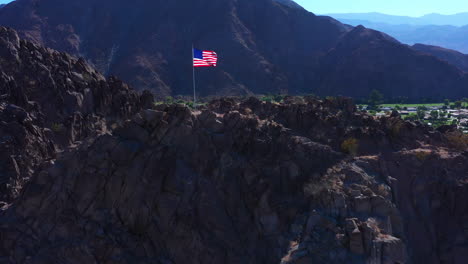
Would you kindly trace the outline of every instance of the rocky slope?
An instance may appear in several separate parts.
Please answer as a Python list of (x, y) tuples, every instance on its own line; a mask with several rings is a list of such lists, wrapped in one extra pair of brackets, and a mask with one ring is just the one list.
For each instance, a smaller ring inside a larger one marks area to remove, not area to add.
[(341, 18), (342, 16), (336, 14), (331, 16), (339, 20), (340, 22), (354, 26), (362, 25), (388, 34), (394, 37), (403, 43), (410, 45), (421, 43), (428, 45), (438, 46), (458, 51), (467, 54), (468, 52), (468, 40), (466, 37), (468, 30), (467, 19), (460, 19), (461, 23), (456, 26), (448, 22), (440, 23), (439, 25), (435, 25), (428, 22), (423, 22), (417, 25), (410, 22), (401, 17), (393, 17), (394, 23), (389, 23), (376, 21), (368, 20), (364, 17), (361, 19), (351, 19)]
[[(101, 0), (73, 0), (69, 1), (47, 0), (18, 0), (0, 10), (0, 23), (17, 29), (23, 37), (56, 49), (84, 57), (106, 74), (115, 74), (138, 89), (152, 89), (159, 96), (179, 94), (191, 94), (192, 81), (190, 51), (192, 42), (200, 49), (216, 50), (221, 58), (217, 69), (196, 69), (200, 95), (236, 95), (273, 93), (335, 95), (367, 97), (372, 89), (380, 88), (387, 98), (396, 95), (415, 99), (429, 95), (445, 98), (459, 98), (468, 96), (468, 80), (461, 71), (431, 56), (424, 56), (380, 34), (355, 34), (362, 29), (354, 29), (328, 17), (315, 16), (304, 9), (290, 6), (290, 1), (254, 0), (220, 0), (215, 2), (204, 0), (149, 1)], [(343, 53), (343, 46), (354, 48)], [(339, 69), (328, 71), (336, 65)]]
[(462, 53), (457, 51), (443, 48), (435, 46), (420, 44), (416, 44), (411, 47), (414, 49), (437, 57), (451, 64), (456, 66), (465, 72), (468, 72), (468, 55)]
[(144, 97), (132, 90), (125, 84), (114, 78), (105, 78), (81, 59), (75, 59), (69, 55), (44, 48), (20, 39), (15, 31), (0, 26), (0, 194), (0, 201), (8, 201), (17, 196), (21, 187), (43, 161), (54, 158), (57, 152), (65, 149), (88, 137), (95, 136), (108, 130), (108, 123), (131, 115), (140, 110)]
[[(438, 60), (427, 53), (423, 53), (414, 50), (408, 46), (404, 46), (386, 34), (366, 28), (359, 25), (346, 35), (335, 48), (330, 51), (322, 64), (322, 84), (319, 94), (328, 92), (334, 94), (365, 97), (369, 94), (368, 87), (373, 87), (385, 93), (386, 98), (394, 98), (404, 95), (410, 98), (426, 97), (436, 101), (442, 100), (449, 90), (455, 94), (463, 95), (467, 90), (466, 80), (467, 76), (461, 70), (445, 61)], [(361, 84), (349, 86), (350, 83)], [(441, 84), (442, 79), (446, 80)]]
[(53, 263), (57, 260), (67, 263), (402, 263), (463, 263), (467, 256), (468, 229), (466, 225), (468, 214), (468, 139), (448, 126), (437, 132), (422, 125), (402, 121), (397, 115), (377, 119), (357, 111), (352, 102), (346, 99), (317, 100), (288, 98), (281, 104), (264, 103), (253, 98), (243, 101), (228, 99), (216, 100), (194, 112), (181, 105), (161, 105), (142, 111), (109, 134), (102, 135), (81, 145), (79, 150), (66, 153), (37, 172), (18, 200), (0, 211), (0, 260), (6, 263)]

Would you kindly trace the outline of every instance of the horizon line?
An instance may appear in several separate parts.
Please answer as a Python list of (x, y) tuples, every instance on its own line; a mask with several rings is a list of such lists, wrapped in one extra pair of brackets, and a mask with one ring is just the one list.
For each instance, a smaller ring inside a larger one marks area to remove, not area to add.
[(462, 14), (468, 14), (468, 11), (459, 12), (451, 14), (446, 14), (434, 12), (421, 15), (418, 16), (406, 15), (392, 14), (374, 11), (371, 11), (367, 12), (343, 12), (323, 13), (318, 13), (312, 12), (317, 15), (328, 16), (332, 15), (349, 14), (378, 14), (392, 16), (406, 17), (415, 18), (421, 18), (425, 16), (432, 15), (451, 16)]

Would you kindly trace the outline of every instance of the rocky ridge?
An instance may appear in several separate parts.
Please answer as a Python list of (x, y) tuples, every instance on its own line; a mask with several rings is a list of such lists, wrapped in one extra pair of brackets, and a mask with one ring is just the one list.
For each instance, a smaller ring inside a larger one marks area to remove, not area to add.
[(69, 55), (41, 47), (28, 41), (20, 40), (17, 32), (0, 26), (0, 164), (0, 201), (9, 201), (17, 196), (24, 182), (33, 174), (36, 167), (46, 160), (56, 158), (56, 153), (76, 144), (88, 137), (96, 136), (110, 129), (108, 125), (139, 111), (145, 100), (151, 104), (152, 96), (147, 93), (141, 95), (131, 89), (124, 83), (112, 77), (107, 79), (91, 67), (82, 59), (77, 59)]
[(284, 104), (266, 103), (252, 98), (247, 100), (218, 99), (194, 112), (182, 105), (159, 105), (142, 111), (109, 133), (87, 141), (75, 151), (67, 153), (38, 172), (15, 203), (2, 210), (0, 217), (0, 251), (4, 261), (14, 263), (50, 263), (57, 259), (70, 263), (367, 263), (462, 263), (466, 259), (468, 232), (466, 224), (468, 189), (468, 149), (466, 137), (449, 127), (436, 131), (421, 124), (405, 122), (395, 115), (377, 119), (357, 111), (349, 99), (286, 98)]
[(418, 44), (414, 44), (412, 48), (419, 51), (430, 54), (438, 58), (458, 67), (460, 69), (465, 72), (468, 72), (468, 55), (462, 53), (455, 50), (447, 49), (435, 46), (430, 45)]

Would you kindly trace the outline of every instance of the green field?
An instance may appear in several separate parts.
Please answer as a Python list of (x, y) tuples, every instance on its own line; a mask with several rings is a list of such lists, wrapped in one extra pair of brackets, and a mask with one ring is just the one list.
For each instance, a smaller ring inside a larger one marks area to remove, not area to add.
[(442, 106), (445, 104), (443, 103), (428, 103), (426, 104), (383, 104), (382, 107), (393, 107), (397, 106), (404, 107), (417, 107), (424, 106), (428, 107), (437, 106)]
[[(390, 107), (395, 108), (393, 107), (398, 106), (402, 108), (405, 107), (418, 107), (423, 106), (427, 107), (440, 106), (444, 106), (444, 103), (423, 103), (419, 104), (382, 104), (379, 106), (384, 107)], [(468, 103), (462, 103), (462, 107), (468, 107)], [(363, 104), (359, 106), (368, 106), (365, 104)], [(452, 102), (451, 104), (453, 104)]]

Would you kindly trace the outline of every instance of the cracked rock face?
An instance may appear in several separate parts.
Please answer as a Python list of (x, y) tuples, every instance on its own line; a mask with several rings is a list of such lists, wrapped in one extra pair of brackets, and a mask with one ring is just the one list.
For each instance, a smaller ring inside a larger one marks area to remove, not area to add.
[(74, 58), (69, 55), (38, 46), (28, 41), (20, 40), (16, 32), (0, 26), (0, 187), (0, 201), (9, 202), (19, 194), (21, 188), (43, 161), (54, 159), (57, 152), (68, 148), (89, 137), (94, 137), (108, 130), (107, 126), (109, 121), (127, 117), (140, 110), (141, 105), (145, 105), (144, 101), (148, 94), (140, 95), (115, 78), (105, 78), (81, 59)]
[[(291, 97), (281, 104), (265, 103), (253, 98), (245, 101), (226, 99), (216, 100), (194, 112), (182, 105), (161, 105), (144, 110), (108, 134), (84, 142), (78, 149), (68, 152), (36, 173), (17, 201), (3, 208), (0, 217), (0, 256), (7, 263), (222, 263), (463, 263), (467, 249), (467, 232), (468, 156), (466, 151), (451, 147), (446, 135), (417, 124), (406, 123), (397, 117), (375, 119), (356, 111), (348, 99), (320, 100), (310, 98), (296, 103)], [(343, 152), (341, 142), (353, 136), (360, 145), (352, 156)]]

